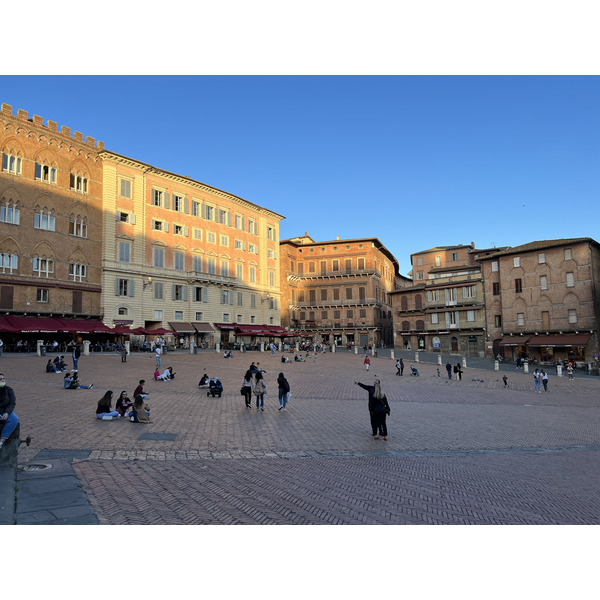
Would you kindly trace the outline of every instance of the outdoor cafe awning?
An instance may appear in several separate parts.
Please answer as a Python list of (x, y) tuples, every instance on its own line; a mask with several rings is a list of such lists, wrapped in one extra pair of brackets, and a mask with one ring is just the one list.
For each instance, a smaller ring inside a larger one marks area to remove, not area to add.
[(549, 335), (535, 336), (531, 337), (528, 345), (538, 347), (560, 347), (585, 346), (589, 340), (591, 334), (566, 334), (560, 335)]
[(21, 316), (7, 315), (5, 318), (7, 319), (8, 323), (21, 333), (56, 333), (63, 330), (63, 326), (53, 317), (25, 317)]
[(268, 336), (273, 335), (264, 326), (258, 325), (237, 325), (235, 336)]
[(168, 322), (169, 326), (172, 327), (175, 332), (179, 334), (185, 334), (196, 333), (196, 329), (192, 325), (191, 323), (187, 322)]
[(506, 336), (500, 341), (499, 346), (519, 346), (524, 345), (531, 339), (527, 336)]
[(88, 334), (96, 332), (98, 330), (100, 332), (109, 330), (101, 321), (95, 320), (82, 320), (70, 319), (56, 318), (56, 320), (62, 327), (58, 332), (77, 333)]
[(212, 327), (209, 323), (201, 322), (191, 322), (191, 324), (195, 329), (198, 333), (214, 333), (214, 329)]
[(214, 325), (218, 328), (222, 330), (235, 330), (238, 324), (234, 323), (214, 323)]

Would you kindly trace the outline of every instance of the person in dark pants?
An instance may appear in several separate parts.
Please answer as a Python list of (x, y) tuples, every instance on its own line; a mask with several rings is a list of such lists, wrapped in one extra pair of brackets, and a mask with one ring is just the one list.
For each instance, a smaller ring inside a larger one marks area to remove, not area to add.
[(373, 386), (369, 386), (355, 381), (354, 384), (368, 391), (369, 397), (369, 409), (372, 431), (373, 439), (380, 439), (380, 434), (387, 442), (387, 433), (386, 416), (390, 414), (390, 408), (387, 399), (380, 386), (380, 381), (376, 379)]
[(401, 377), (403, 375), (404, 367), (404, 363), (402, 358), (400, 358), (400, 373)]
[(17, 415), (13, 412), (16, 404), (16, 400), (14, 390), (6, 384), (4, 375), (0, 373), (0, 451), (4, 444), (16, 428), (19, 422)]
[(446, 369), (448, 374), (448, 378), (451, 379), (452, 379), (452, 366), (450, 362), (448, 361), (446, 365)]
[(246, 371), (246, 373), (242, 382), (242, 387), (244, 391), (245, 403), (246, 408), (250, 409), (251, 407), (252, 388), (253, 380), (253, 375), (250, 369)]

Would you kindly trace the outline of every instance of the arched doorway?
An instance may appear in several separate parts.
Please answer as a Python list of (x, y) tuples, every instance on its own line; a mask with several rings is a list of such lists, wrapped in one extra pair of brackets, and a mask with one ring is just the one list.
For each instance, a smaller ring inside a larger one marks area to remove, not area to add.
[(451, 339), (451, 353), (454, 354), (459, 354), (458, 339), (456, 336), (452, 336)]

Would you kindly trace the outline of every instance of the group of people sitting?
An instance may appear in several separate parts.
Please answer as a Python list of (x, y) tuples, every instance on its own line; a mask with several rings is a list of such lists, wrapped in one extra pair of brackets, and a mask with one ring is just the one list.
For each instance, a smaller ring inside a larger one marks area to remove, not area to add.
[(94, 384), (93, 383), (88, 386), (83, 384), (79, 381), (77, 372), (73, 371), (72, 373), (66, 373), (64, 377), (64, 389), (75, 389), (79, 388), (84, 389), (92, 389)]
[(158, 380), (165, 381), (169, 381), (175, 378), (175, 373), (171, 367), (166, 368), (164, 372), (161, 374), (158, 368), (159, 367), (157, 367), (154, 373), (154, 379), (158, 381)]
[(66, 371), (67, 369), (66, 363), (64, 361), (64, 356), (60, 356), (57, 355), (52, 362), (52, 359), (48, 359), (48, 362), (46, 366), (46, 373), (58, 373)]
[(233, 356), (231, 350), (229, 350), (224, 352), (224, 358), (233, 358)]
[(114, 411), (112, 408), (113, 391), (109, 390), (104, 395), (99, 401), (97, 406), (96, 413), (97, 418), (103, 420), (115, 420), (124, 417), (135, 423), (151, 423), (150, 416), (150, 409), (145, 400), (148, 395), (136, 394), (133, 402), (129, 399), (126, 391), (122, 391), (118, 399)]

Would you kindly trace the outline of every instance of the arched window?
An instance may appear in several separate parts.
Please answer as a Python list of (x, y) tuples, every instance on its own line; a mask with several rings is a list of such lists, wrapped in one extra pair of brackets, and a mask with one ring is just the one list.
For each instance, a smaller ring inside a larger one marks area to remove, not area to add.
[(7, 252), (2, 252), (0, 255), (0, 268), (3, 273), (11, 273), (18, 269), (18, 255)]
[(408, 299), (406, 296), (402, 296), (401, 299), (401, 310), (405, 311), (408, 310)]
[(22, 159), (11, 152), (9, 153), (3, 153), (2, 158), (2, 171), (17, 175), (21, 174)]
[(70, 173), (70, 189), (82, 193), (88, 193), (88, 178), (80, 174)]
[(52, 258), (38, 257), (33, 257), (33, 272), (39, 277), (49, 277), (50, 273), (54, 273), (54, 261)]
[(0, 221), (3, 222), (18, 225), (20, 224), (20, 210), (15, 202), (11, 200), (7, 200), (3, 197), (0, 206)]
[(409, 331), (410, 329), (410, 322), (408, 321), (403, 321), (402, 324), (402, 330), (405, 331)]
[(420, 294), (416, 294), (418, 295), (415, 295), (415, 308), (418, 309), (422, 309), (422, 297)]
[(422, 331), (425, 329), (423, 320), (417, 320), (416, 323), (416, 329), (420, 331)]
[(69, 234), (80, 237), (87, 238), (87, 219), (79, 216), (75, 216), (71, 215), (69, 225)]
[(34, 214), (34, 228), (47, 230), (51, 231), (55, 231), (55, 218), (52, 214), (53, 211), (46, 208), (36, 208), (36, 212)]

